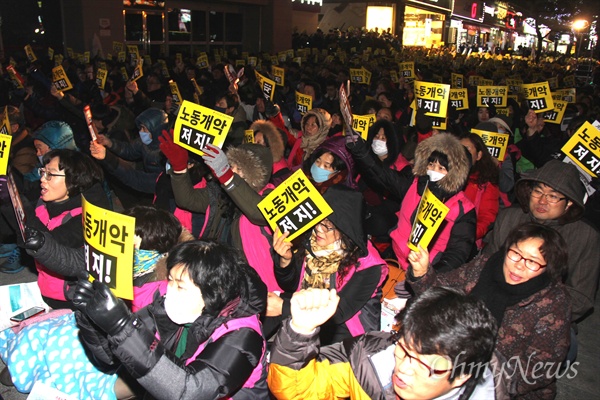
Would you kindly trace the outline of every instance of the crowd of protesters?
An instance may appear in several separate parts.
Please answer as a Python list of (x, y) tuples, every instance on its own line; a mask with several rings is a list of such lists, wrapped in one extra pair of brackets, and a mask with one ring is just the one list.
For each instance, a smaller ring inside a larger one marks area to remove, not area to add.
[[(507, 77), (531, 84), (552, 79), (563, 89), (575, 66), (572, 58), (544, 59), (537, 64), (526, 58), (484, 53), (466, 55), (449, 48), (431, 49), (400, 47), (390, 33), (333, 32), (293, 36), (294, 54), (250, 54), (237, 81), (227, 78), (242, 53), (217, 51), (208, 55), (209, 64), (201, 68), (189, 54), (144, 63), (141, 79), (129, 80), (139, 63), (95, 56), (88, 62), (65, 56), (61, 64), (74, 88), (60, 92), (52, 82), (53, 60), (42, 56), (32, 63), (21, 53), (2, 61), (0, 107), (6, 107), (12, 138), (8, 161), (23, 202), (27, 228), (23, 239), (14, 215), (5, 177), (1, 177), (0, 273), (18, 273), (25, 268), (36, 268), (43, 301), (59, 313), (38, 323), (0, 332), (0, 355), (8, 366), (0, 375), (0, 381), (27, 393), (41, 376), (66, 393), (87, 398), (270, 398), (320, 398), (328, 393), (351, 398), (497, 398), (555, 398), (557, 373), (569, 368), (577, 353), (576, 325), (592, 312), (600, 273), (600, 199), (596, 177), (582, 183), (585, 173), (566, 161), (560, 149), (585, 122), (593, 123), (600, 115), (600, 68), (595, 68), (594, 83), (575, 80), (577, 97), (568, 105), (561, 124), (549, 123), (520, 97), (510, 99), (505, 114), (491, 106), (476, 107), (476, 90), (468, 78), (475, 75), (505, 86)], [(115, 297), (104, 284), (86, 280), (81, 196), (94, 204), (136, 217), (133, 306)], [(301, 169), (334, 212), (295, 240), (286, 240), (288, 233), (270, 229), (257, 204), (293, 173)], [(175, 143), (173, 128), (183, 99), (233, 117), (223, 148), (207, 144), (201, 157)], [(435, 128), (433, 119), (415, 107), (414, 81), (450, 84), (452, 73), (463, 75), (471, 106), (463, 111), (449, 105), (445, 130)], [(49, 354), (64, 351), (49, 339), (60, 331), (73, 333), (73, 378), (49, 365), (25, 374), (18, 364), (30, 356), (11, 344), (22, 334)], [(448, 214), (428, 248), (407, 246), (419, 204), (426, 188), (448, 207)], [(406, 278), (395, 287), (399, 295), (413, 298), (397, 318), (401, 324), (399, 333), (373, 333), (380, 330), (382, 291), (391, 263), (406, 271)], [(371, 73), (369, 82), (349, 84), (349, 102), (353, 114), (375, 116), (364, 138), (345, 123), (338, 91), (350, 80), (350, 69), (363, 67)], [(505, 160), (491, 157), (481, 137), (471, 130), (509, 134)], [(284, 84), (276, 86), (273, 98), (266, 98), (254, 72), (273, 79), (273, 65), (285, 69)], [(485, 373), (516, 359), (523, 367), (518, 373)], [(296, 105), (296, 92), (312, 97), (312, 109), (301, 113)], [(397, 75), (399, 62), (414, 62), (412, 79)], [(83, 378), (77, 367), (96, 382), (73, 387), (66, 382)], [(470, 362), (489, 366), (478, 372), (456, 371)], [(102, 90), (96, 79), (99, 68), (108, 70)], [(89, 128), (83, 110), (89, 104), (93, 122)], [(169, 81), (177, 84), (181, 100), (171, 92)], [(7, 72), (12, 64), (19, 77)]]

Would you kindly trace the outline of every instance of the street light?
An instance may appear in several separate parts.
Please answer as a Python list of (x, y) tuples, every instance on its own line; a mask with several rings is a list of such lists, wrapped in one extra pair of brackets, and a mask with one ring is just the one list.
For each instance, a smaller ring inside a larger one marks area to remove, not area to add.
[(577, 33), (578, 31), (579, 36), (577, 40), (577, 44), (576, 61), (578, 65), (579, 58), (582, 42), (583, 30), (584, 30), (589, 27), (589, 23), (587, 20), (579, 19), (580, 20), (575, 20), (572, 25), (572, 27)]

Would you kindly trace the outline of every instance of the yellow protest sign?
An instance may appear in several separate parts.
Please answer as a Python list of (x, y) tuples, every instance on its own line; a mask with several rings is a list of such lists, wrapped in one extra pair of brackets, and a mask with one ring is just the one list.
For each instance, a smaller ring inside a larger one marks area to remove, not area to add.
[(478, 84), (478, 86), (493, 86), (494, 84), (493, 80), (491, 79), (480, 78)]
[(558, 88), (558, 78), (556, 77), (550, 77), (552, 78), (548, 78), (548, 83), (551, 90), (554, 90)]
[(422, 248), (426, 249), (449, 211), (449, 208), (443, 203), (426, 187), (419, 203), (418, 209), (407, 245), (411, 250), (418, 251), (419, 244)]
[(90, 55), (90, 51), (87, 51), (83, 53), (83, 62), (86, 64), (90, 63), (90, 59), (91, 59)]
[(131, 81), (134, 82), (141, 78), (143, 75), (143, 59), (139, 58), (138, 59), (138, 60), (131, 77)]
[(576, 101), (576, 88), (568, 88), (564, 89), (560, 89), (555, 92), (552, 92), (552, 96), (553, 100), (559, 100), (574, 104)]
[(460, 89), (464, 88), (464, 77), (462, 74), (452, 73), (451, 74), (451, 87), (454, 88)]
[(568, 103), (566, 101), (554, 100), (554, 108), (552, 111), (548, 111), (544, 113), (544, 121), (550, 123), (561, 124), (565, 113), (566, 109)]
[(515, 79), (507, 78), (506, 81), (506, 85), (508, 86), (509, 90), (509, 94), (514, 95), (516, 95), (521, 92), (521, 86), (523, 83), (523, 81), (519, 79)]
[(400, 76), (406, 78), (410, 78), (414, 79), (416, 77), (415, 75), (414, 62), (404, 62), (399, 64)]
[(128, 81), (129, 77), (126, 69), (123, 65), (120, 69), (121, 74), (124, 82)]
[(450, 90), (450, 85), (420, 81), (415, 81), (414, 88), (418, 109), (422, 109), (426, 111), (426, 115), (434, 117), (446, 117)]
[(236, 59), (235, 63), (235, 67), (241, 67), (239, 66), (244, 67), (245, 65), (245, 60), (241, 59)]
[(492, 157), (494, 157), (500, 161), (504, 161), (506, 150), (507, 149), (510, 135), (502, 133), (492, 132), (475, 129), (471, 129), (471, 133), (476, 134), (481, 137), (489, 152)]
[(222, 63), (222, 60), (221, 55), (217, 54), (214, 55), (214, 60), (216, 64), (218, 64)]
[(287, 53), (284, 51), (280, 51), (277, 56), (279, 61), (283, 63), (286, 62), (287, 58)]
[(175, 103), (179, 105), (182, 104), (183, 99), (182, 99), (177, 83), (170, 79), (169, 84), (169, 85), (173, 103)]
[(244, 133), (244, 143), (255, 143), (254, 138), (254, 131), (252, 130), (245, 130)]
[(276, 66), (280, 64), (279, 63), (277, 56), (270, 56), (270, 61), (272, 65), (272, 66)]
[(552, 97), (548, 82), (539, 82), (535, 83), (522, 85), (522, 92), (528, 105), (528, 108), (535, 111), (536, 113), (553, 110), (554, 108)]
[(285, 72), (284, 68), (276, 67), (278, 66), (273, 65), (272, 68), (272, 73), (274, 80), (278, 86), (284, 86), (285, 84)]
[(59, 66), (62, 65), (63, 59), (64, 61), (64, 56), (60, 54), (57, 54), (54, 56), (55, 66)]
[(576, 80), (575, 75), (570, 75), (563, 78), (563, 86), (567, 88), (574, 88), (576, 85)]
[(450, 99), (449, 97), (450, 106), (458, 110), (468, 109), (469, 107), (468, 93), (468, 89), (464, 88), (458, 89), (450, 89)]
[(482, 80), (482, 77), (477, 75), (471, 75), (473, 76), (469, 76), (469, 78), (468, 82), (469, 86), (478, 86), (480, 81), (481, 78)]
[(360, 115), (356, 115), (352, 114), (352, 127), (355, 131), (359, 133), (361, 137), (365, 140), (367, 140), (368, 132), (369, 128), (373, 125), (376, 119), (376, 114)]
[(308, 111), (312, 109), (312, 97), (308, 95), (303, 94), (297, 91), (295, 92), (296, 104), (296, 108), (301, 114), (305, 114)]
[(496, 107), (507, 107), (508, 93), (508, 86), (477, 86), (477, 107), (488, 107), (489, 105), (493, 105)]
[(249, 52), (245, 51), (241, 53), (241, 55), (242, 59), (247, 60), (248, 60), (249, 56)]
[(363, 72), (364, 82), (365, 84), (369, 85), (371, 82), (372, 73), (366, 69), (367, 68), (362, 67)]
[(363, 68), (358, 69), (354, 68), (350, 68), (349, 70), (350, 74), (350, 79), (351, 83), (357, 84), (361, 84), (365, 83), (365, 79), (363, 74), (364, 72)]
[(294, 58), (294, 51), (293, 49), (289, 49), (287, 50), (286, 51), (286, 56), (291, 59)]
[(301, 169), (299, 169), (270, 193), (258, 204), (258, 208), (265, 217), (270, 227), (275, 231), (278, 227), (281, 232), (291, 232), (286, 240), (290, 241), (297, 237), (311, 228), (324, 218), (333, 212), (331, 208), (326, 202)]
[(587, 173), (593, 177), (597, 177), (600, 170), (600, 131), (593, 125), (586, 121), (560, 150), (565, 154)]
[(159, 62), (161, 65), (161, 73), (164, 78), (170, 78), (169, 70), (168, 69), (165, 60), (159, 60)]
[[(12, 138), (11, 134), (0, 134), (0, 175), (7, 175), (9, 156)], [(4, 129), (4, 126), (1, 128)]]
[(274, 93), (276, 82), (262, 75), (255, 70), (255, 74), (259, 85), (266, 100), (274, 101), (273, 100)]
[(134, 250), (135, 218), (98, 207), (89, 202), (82, 195), (82, 210), (84, 225), (84, 246), (87, 271), (94, 279), (107, 285), (117, 297), (133, 300), (133, 266)]
[(123, 51), (124, 51), (124, 45), (122, 42), (114, 41), (113, 41), (112, 50), (113, 48), (113, 53), (117, 54)]
[(205, 52), (203, 52), (197, 57), (196, 64), (200, 69), (207, 68), (209, 67), (209, 63), (208, 56)]
[(129, 58), (131, 62), (133, 62), (139, 59), (140, 57), (139, 51), (137, 45), (127, 45), (127, 51), (129, 54)]
[(184, 100), (179, 110), (174, 128), (174, 142), (187, 149), (197, 154), (203, 155), (202, 149), (209, 143), (218, 147), (222, 146), (233, 122), (233, 117), (188, 101)]
[(397, 71), (394, 70), (390, 70), (392, 71), (389, 71), (390, 75), (390, 78), (393, 83), (398, 83), (399, 81), (398, 75)]
[(57, 66), (52, 69), (53, 84), (56, 88), (60, 92), (72, 89), (73, 87), (62, 65)]
[(204, 92), (203, 88), (199, 86), (195, 78), (191, 78), (192, 83), (194, 87), (195, 93), (197, 96), (201, 96)]
[(50, 47), (48, 49), (48, 58), (51, 60), (53, 60), (54, 56), (54, 49)]
[(67, 54), (68, 58), (69, 58), (73, 59), (74, 57), (74, 53), (72, 48), (68, 47), (67, 50)]
[(252, 57), (248, 57), (248, 65), (253, 66), (251, 67), (256, 67), (257, 65), (257, 57), (253, 56)]
[(0, 126), (0, 134), (7, 135), (12, 135), (12, 131), (8, 114), (8, 110), (7, 106), (5, 106), (2, 120), (2, 124)]
[(117, 54), (117, 61), (121, 63), (125, 62), (126, 60), (126, 52), (124, 51), (122, 51)]
[(98, 69), (96, 73), (96, 83), (98, 87), (102, 90), (104, 90), (105, 85), (108, 72), (106, 69)]
[(432, 121), (432, 129), (440, 130), (441, 131), (445, 131), (447, 128), (447, 118), (445, 117), (430, 117)]
[(27, 44), (29, 45), (24, 46), (24, 49), (29, 62), (31, 63), (37, 60), (37, 58), (31, 46), (31, 45)]
[(508, 108), (496, 108), (496, 114), (499, 115), (503, 115), (509, 117), (510, 115), (510, 109)]

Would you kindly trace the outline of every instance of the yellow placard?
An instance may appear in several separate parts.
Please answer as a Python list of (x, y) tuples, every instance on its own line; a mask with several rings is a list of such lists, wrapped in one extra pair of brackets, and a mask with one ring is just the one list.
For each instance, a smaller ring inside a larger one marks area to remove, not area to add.
[(86, 267), (88, 272), (93, 278), (107, 285), (117, 297), (133, 300), (133, 266), (135, 223), (135, 218), (128, 216), (96, 206), (89, 202), (82, 195), (82, 210), (84, 226), (84, 247), (86, 255)]
[(245, 60), (241, 59), (236, 59), (235, 63), (235, 67), (241, 67), (239, 66), (244, 67), (245, 65)]
[(255, 70), (256, 79), (260, 87), (265, 98), (271, 101), (273, 101), (274, 94), (276, 82), (262, 75)]
[(126, 61), (126, 52), (124, 51), (120, 51), (122, 52), (118, 52), (117, 57), (117, 61), (122, 63)]
[(576, 85), (576, 80), (575, 75), (569, 75), (563, 78), (563, 86), (567, 88), (574, 88)]
[(600, 170), (600, 131), (590, 123), (586, 121), (568, 141), (561, 149), (565, 154), (587, 173), (593, 177), (597, 177)]
[(475, 129), (471, 129), (471, 133), (476, 134), (481, 137), (489, 152), (492, 157), (494, 157), (500, 161), (504, 160), (506, 152), (508, 145), (510, 135), (502, 133), (492, 132)]
[(412, 78), (414, 79), (416, 77), (415, 74), (414, 62), (404, 62), (399, 64), (400, 77), (408, 78)]
[(192, 83), (194, 87), (195, 93), (197, 96), (201, 96), (204, 92), (203, 88), (199, 86), (195, 78), (191, 78)]
[(248, 60), (249, 56), (249, 52), (245, 51), (241, 53), (241, 55), (242, 59), (247, 60)]
[(522, 85), (522, 92), (529, 109), (534, 110), (536, 113), (553, 110), (554, 108), (551, 92), (548, 82), (539, 82), (535, 83)]
[(481, 76), (475, 75), (471, 75), (473, 76), (469, 76), (469, 78), (468, 82), (469, 86), (477, 86), (481, 83), (479, 83), (482, 78)]
[(366, 69), (367, 68), (362, 67), (363, 72), (364, 82), (365, 84), (369, 85), (371, 82), (372, 73)]
[(307, 231), (324, 218), (333, 212), (331, 208), (306, 176), (302, 169), (299, 169), (287, 179), (279, 185), (258, 204), (258, 208), (265, 217), (269, 225), (274, 231), (278, 228), (282, 232), (291, 232), (286, 240), (290, 241)]
[(165, 60), (159, 60), (159, 62), (161, 65), (161, 73), (164, 78), (170, 78), (170, 74)]
[(48, 47), (48, 58), (51, 60), (55, 59), (54, 58), (54, 49), (50, 47)]
[(37, 60), (37, 58), (31, 46), (31, 45), (27, 44), (29, 45), (24, 46), (24, 49), (29, 62), (33, 62)]
[[(12, 137), (10, 134), (0, 134), (0, 175), (6, 175), (7, 173), (9, 158), (10, 149), (11, 145)], [(1, 128), (4, 129), (4, 127)]]
[(361, 84), (365, 83), (365, 79), (363, 74), (364, 70), (362, 68), (358, 69), (354, 68), (350, 68), (349, 70), (350, 74), (350, 79), (351, 83), (357, 84)]
[(551, 90), (556, 90), (558, 87), (558, 78), (556, 77), (550, 77), (552, 78), (548, 78), (548, 83)]
[(508, 108), (496, 108), (496, 114), (499, 115), (503, 115), (509, 117), (510, 115), (510, 109)]
[(415, 81), (414, 86), (414, 90), (418, 109), (422, 109), (426, 111), (426, 115), (434, 117), (446, 117), (450, 90), (450, 85), (446, 84), (435, 83), (420, 81)]
[(59, 66), (62, 65), (63, 59), (64, 61), (64, 56), (60, 54), (57, 54), (54, 56), (55, 66)]
[(209, 62), (208, 55), (204, 52), (203, 52), (197, 57), (196, 64), (200, 69), (207, 68), (209, 67)]
[(273, 66), (275, 66), (279, 65), (279, 62), (277, 56), (270, 56), (270, 61)]
[(272, 68), (272, 72), (274, 80), (278, 86), (284, 86), (285, 84), (285, 72), (284, 68), (276, 67), (278, 66), (273, 65)]
[(139, 59), (140, 57), (139, 50), (137, 46), (138, 45), (127, 45), (127, 52), (129, 53), (130, 61), (132, 61), (132, 62)]
[(286, 51), (286, 56), (291, 59), (294, 58), (294, 51), (293, 49), (289, 49), (287, 50)]
[(143, 59), (139, 58), (138, 59), (138, 60), (131, 77), (131, 81), (134, 82), (141, 78), (144, 74), (143, 73)]
[(60, 92), (69, 90), (73, 88), (72, 84), (69, 79), (61, 64), (58, 66), (53, 68), (52, 71), (53, 80), (53, 84), (56, 88)]
[(284, 51), (280, 52), (279, 52), (277, 56), (279, 61), (283, 63), (286, 62), (287, 58), (287, 53)]
[(352, 114), (352, 126), (355, 131), (359, 133), (361, 137), (365, 140), (367, 140), (368, 132), (369, 128), (373, 125), (376, 119), (376, 114), (360, 115), (356, 115)]
[(545, 112), (544, 115), (544, 121), (550, 123), (561, 124), (565, 113), (566, 109), (568, 103), (566, 101), (554, 100), (554, 110)]
[(179, 110), (174, 128), (174, 142), (187, 149), (197, 154), (203, 155), (202, 149), (209, 143), (218, 147), (222, 147), (233, 121), (233, 117), (188, 101), (184, 100)]
[(8, 114), (8, 108), (9, 107), (5, 106), (2, 120), (2, 124), (0, 126), (0, 134), (7, 135), (12, 135), (12, 131)]
[(452, 73), (451, 74), (451, 87), (453, 88), (460, 89), (464, 88), (464, 77), (462, 74)]
[(458, 110), (468, 109), (469, 107), (468, 93), (468, 89), (464, 88), (458, 89), (450, 89), (450, 106)]
[(523, 85), (523, 81), (519, 79), (515, 79), (507, 78), (506, 81), (506, 86), (507, 84), (509, 90), (509, 94), (514, 95), (518, 95), (521, 91), (521, 86)]
[(113, 48), (113, 53), (117, 54), (123, 51), (124, 51), (124, 45), (122, 42), (114, 41), (113, 41), (112, 50)]
[(308, 111), (312, 109), (312, 97), (308, 95), (303, 94), (297, 91), (295, 92), (296, 104), (296, 108), (302, 115), (306, 113)]
[(128, 81), (129, 77), (126, 69), (123, 65), (120, 69), (121, 74), (124, 82)]
[(253, 66), (251, 67), (256, 67), (257, 65), (257, 57), (254, 56), (246, 58), (248, 59), (248, 65)]
[(254, 138), (254, 131), (252, 130), (245, 130), (244, 133), (244, 143), (255, 143)]
[(398, 83), (399, 81), (399, 79), (397, 71), (393, 70), (391, 70), (390, 72), (389, 70), (390, 76), (390, 78), (393, 83)]
[(108, 72), (106, 69), (98, 69), (96, 73), (96, 83), (98, 87), (102, 90), (104, 90), (105, 85)]
[(489, 105), (493, 105), (496, 107), (507, 107), (508, 93), (508, 86), (477, 86), (477, 107), (488, 107)]
[(559, 100), (574, 104), (576, 103), (576, 88), (568, 88), (564, 89), (560, 89), (555, 92), (552, 92), (552, 96), (553, 100)]
[(218, 64), (222, 63), (222, 60), (221, 55), (217, 54), (215, 54), (214, 57), (215, 63)]
[(68, 47), (67, 50), (67, 54), (68, 58), (69, 58), (73, 59), (74, 57), (74, 53), (72, 48)]
[(173, 103), (180, 105), (182, 104), (183, 100), (179, 91), (177, 83), (170, 79), (169, 84), (169, 85)]
[(411, 249), (417, 252), (419, 244), (422, 248), (426, 249), (449, 211), (449, 208), (443, 203), (426, 187), (419, 203), (417, 214), (414, 221), (407, 246)]
[(430, 117), (432, 121), (432, 129), (435, 129), (441, 131), (445, 131), (447, 128), (447, 118), (445, 117)]
[(86, 64), (90, 63), (90, 59), (91, 59), (90, 55), (90, 51), (85, 51), (83, 54), (83, 62)]
[(478, 86), (493, 86), (494, 84), (493, 80), (491, 79), (480, 78), (478, 84)]

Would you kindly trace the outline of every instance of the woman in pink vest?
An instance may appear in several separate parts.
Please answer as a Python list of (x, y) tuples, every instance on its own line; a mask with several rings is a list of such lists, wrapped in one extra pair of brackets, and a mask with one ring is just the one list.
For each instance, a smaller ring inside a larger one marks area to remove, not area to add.
[(407, 170), (397, 171), (383, 167), (372, 158), (363, 140), (357, 135), (348, 136), (347, 147), (356, 161), (362, 168), (363, 178), (387, 189), (388, 195), (401, 203), (400, 209), (396, 215), (398, 219), (396, 227), (390, 232), (393, 250), (402, 268), (407, 269), (409, 249), (407, 245), (421, 197), (426, 187), (450, 209), (429, 246), (432, 266), (439, 270), (447, 270), (457, 268), (466, 262), (470, 256), (475, 239), (476, 223), (476, 213), (472, 202), (465, 196), (463, 189), (466, 183), (470, 168), (469, 154), (457, 138), (449, 134), (437, 134), (420, 142), (415, 151), (415, 163), (410, 175)]
[[(101, 183), (103, 179), (102, 169), (88, 156), (78, 151), (63, 149), (50, 151), (43, 158), (44, 167), (39, 169), (40, 177), (41, 195), (34, 210), (26, 207), (27, 225), (42, 232), (48, 232), (58, 243), (67, 247), (76, 248), (82, 247), (84, 243), (84, 234), (82, 220), (82, 194), (90, 203), (103, 208), (110, 208), (109, 202)], [(36, 267), (38, 271), (38, 283), (44, 301), (52, 308), (73, 308), (71, 302), (66, 300), (65, 291), (69, 278), (53, 272), (40, 263), (36, 261)]]
[[(89, 335), (88, 331), (81, 330), (83, 343), (97, 359), (111, 360), (113, 367), (122, 364), (153, 399), (267, 399), (265, 341), (262, 335), (259, 314), (265, 308), (266, 288), (254, 270), (247, 265), (240, 253), (231, 247), (214, 242), (190, 241), (174, 247), (167, 258), (167, 266), (169, 282), (165, 296), (156, 296), (153, 303), (136, 313), (131, 313), (123, 301), (115, 297), (107, 286), (97, 281), (79, 280), (75, 290), (74, 302), (79, 310), (78, 320), (89, 318), (99, 328), (98, 335)], [(138, 398), (144, 397), (143, 390), (132, 390), (118, 379), (114, 390), (117, 398), (134, 395)], [(98, 337), (106, 337), (99, 343)]]
[(293, 293), (301, 289), (312, 288), (335, 288), (341, 299), (336, 312), (330, 320), (322, 326), (320, 331), (321, 343), (328, 344), (341, 341), (346, 338), (359, 335), (367, 331), (379, 330), (381, 309), (380, 305), (382, 284), (388, 272), (387, 264), (363, 234), (362, 223), (363, 198), (361, 194), (340, 184), (331, 187), (322, 195), (334, 211), (299, 240), (298, 249), (292, 256), (292, 243), (284, 240), (289, 234), (276, 232), (273, 239), (275, 272), (278, 283), (285, 292), (278, 294), (269, 292), (265, 326), (265, 335), (272, 334), (282, 320), (290, 315), (290, 300)]

